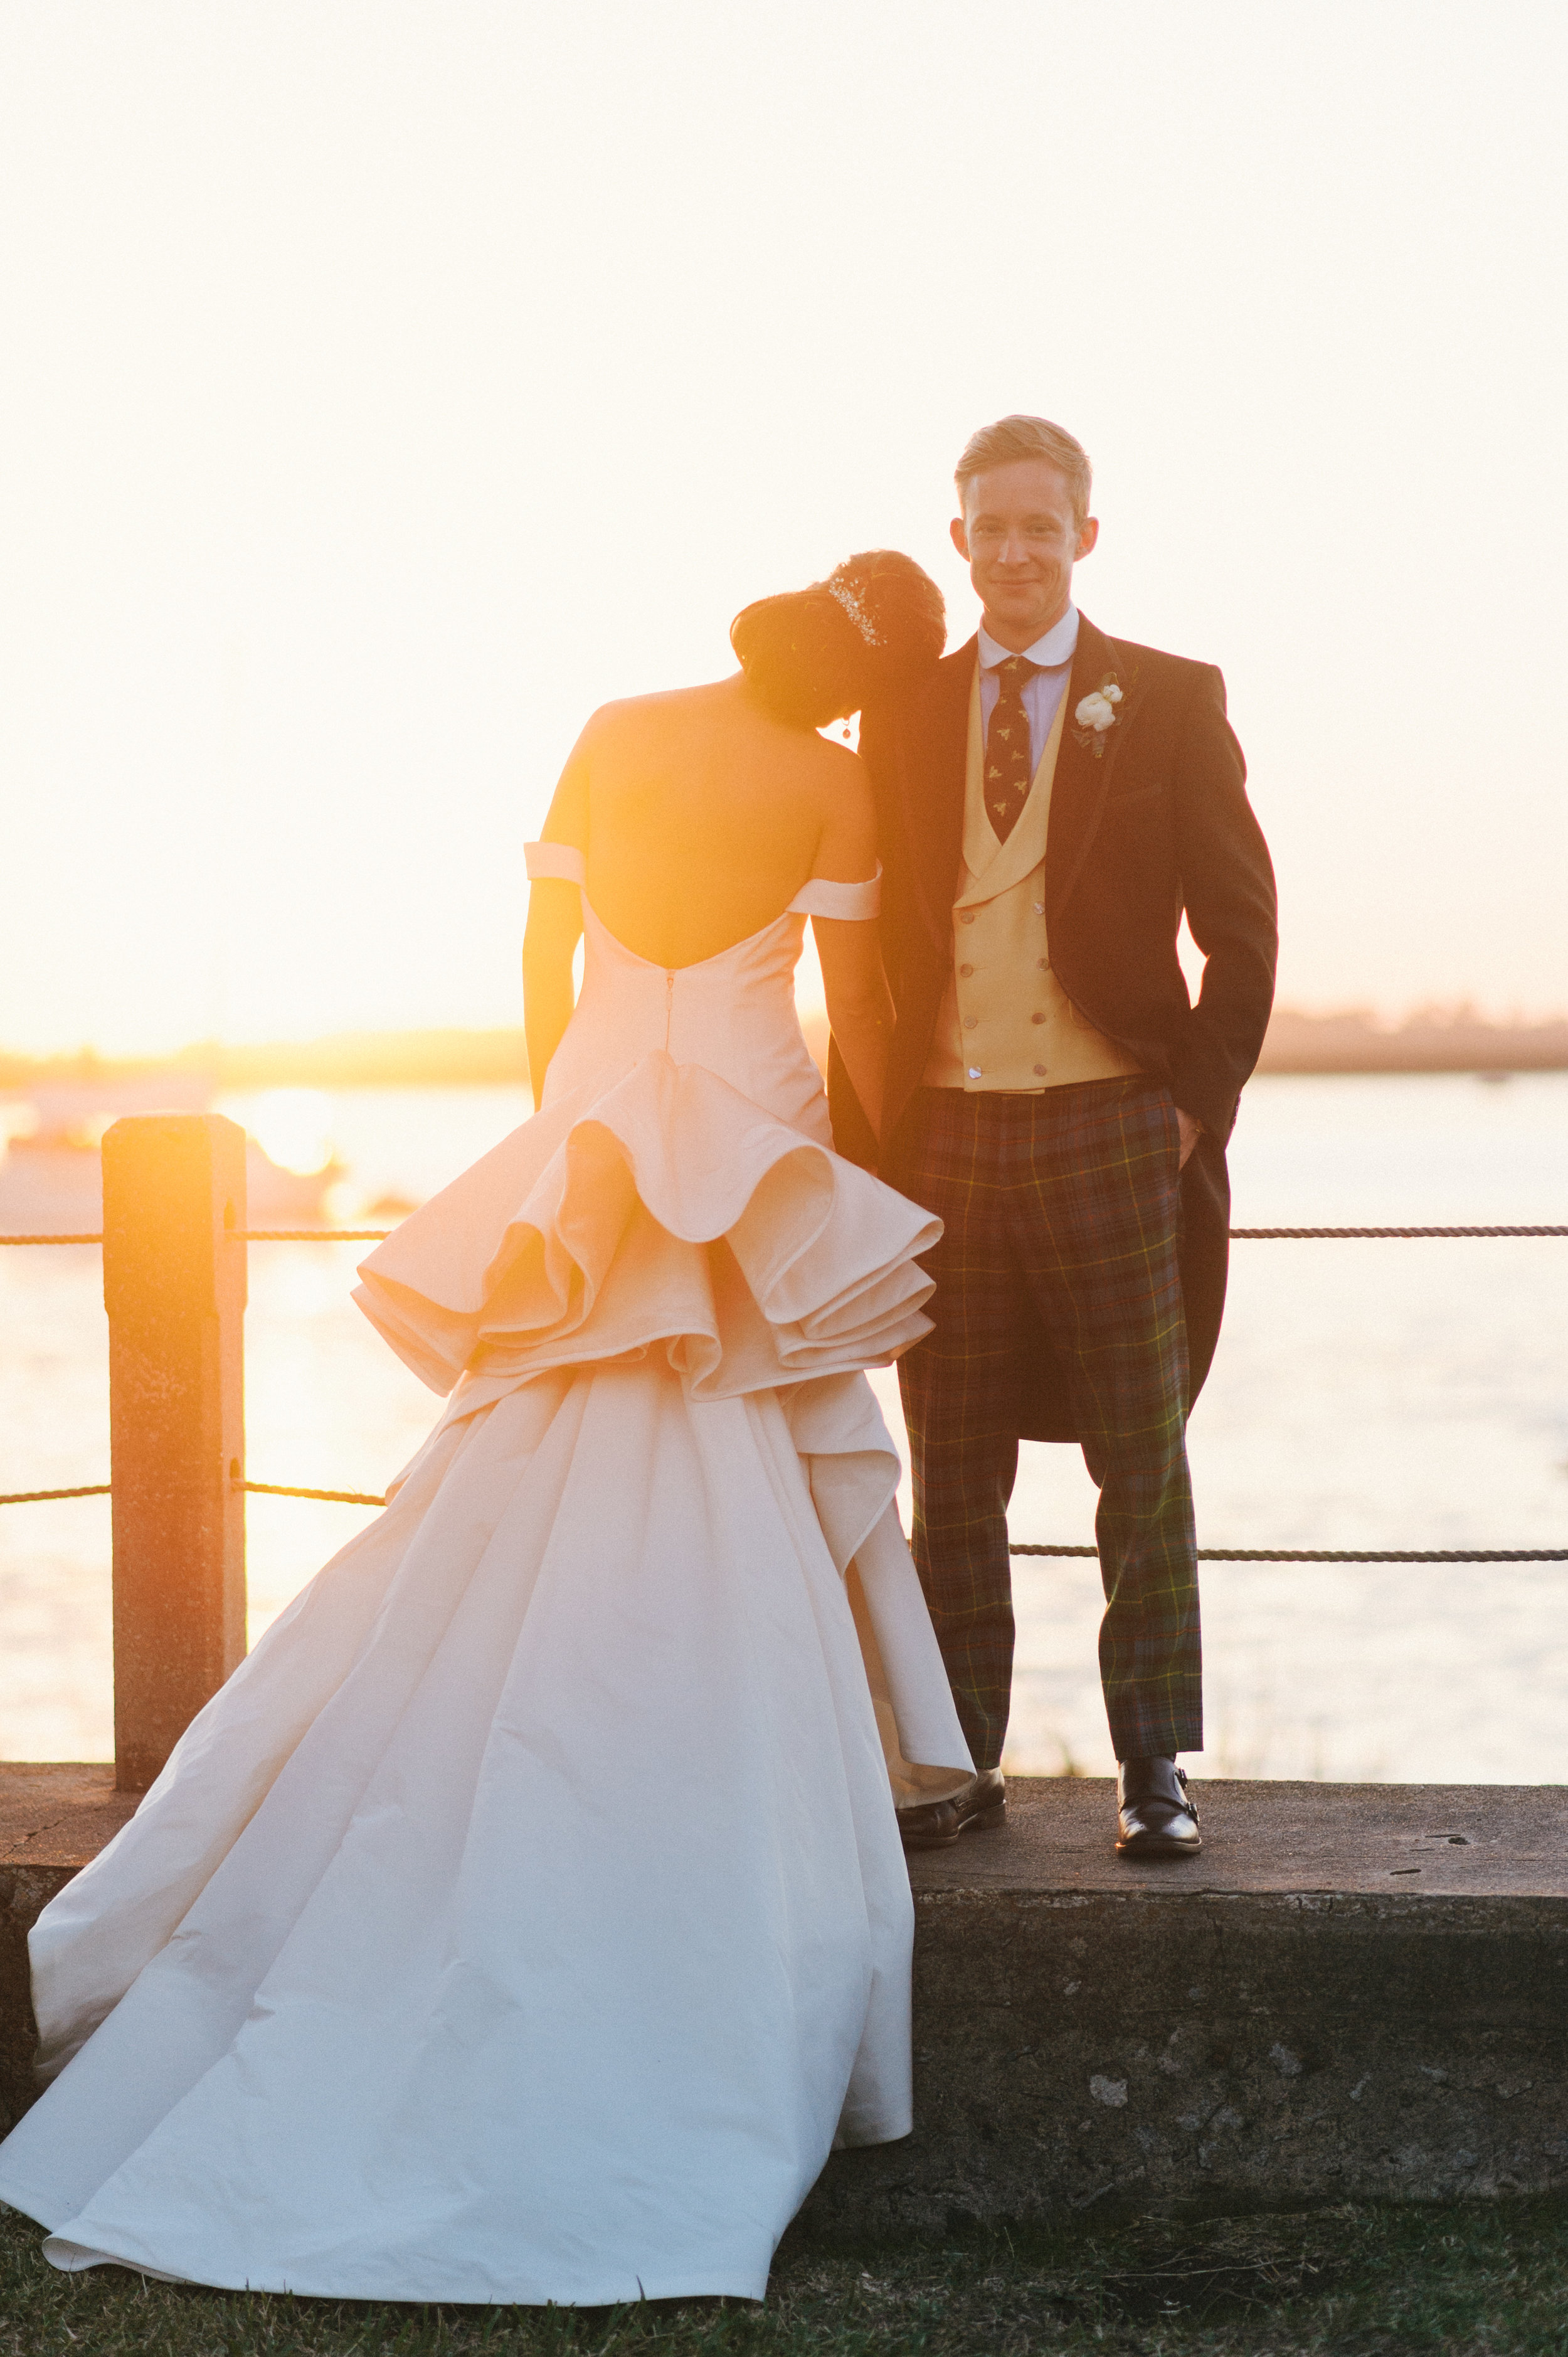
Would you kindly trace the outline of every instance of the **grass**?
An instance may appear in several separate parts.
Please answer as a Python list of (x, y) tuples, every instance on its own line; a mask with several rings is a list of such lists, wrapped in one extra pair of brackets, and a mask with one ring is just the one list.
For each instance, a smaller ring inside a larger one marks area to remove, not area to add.
[(701, 2300), (582, 2311), (402, 2307), (163, 2287), (109, 2267), (70, 2278), (48, 2268), (38, 2255), (39, 2230), (14, 2213), (0, 2212), (0, 2357), (1032, 2357), (1032, 2352), (1149, 2352), (1149, 2357), (1282, 2357), (1332, 2352), (1398, 2357), (1406, 2351), (1568, 2357), (1568, 2200), (1424, 2208), (1357, 2208), (1178, 2226), (1164, 2220), (1111, 2231), (972, 2236), (949, 2244), (840, 2254), (785, 2244), (766, 2307)]

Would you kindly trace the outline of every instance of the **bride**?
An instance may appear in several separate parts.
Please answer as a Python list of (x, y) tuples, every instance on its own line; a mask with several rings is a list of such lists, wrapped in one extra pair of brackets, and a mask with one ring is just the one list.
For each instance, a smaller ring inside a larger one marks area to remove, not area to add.
[(910, 559), (879, 552), (736, 619), (736, 677), (605, 708), (587, 725), (530, 857), (525, 1012), (541, 1110), (375, 1250), (356, 1298), (387, 1341), (450, 1405), (377, 1521), (317, 1576), (194, 1723), (130, 1824), (39, 1917), (31, 1949), (46, 2093), (0, 2148), (0, 2198), (41, 2222), (61, 2268), (108, 2261), (205, 2285), (417, 2301), (597, 2303), (689, 2294), (763, 2295), (775, 2244), (834, 2145), (886, 2142), (909, 2132), (911, 1907), (894, 1803), (953, 1791), (972, 1772), (893, 1501), (898, 1463), (864, 1374), (920, 1336), (936, 1221), (832, 1154), (823, 1092), (793, 1015), (792, 974), (811, 917), (836, 1039), (865, 1112), (877, 1119), (890, 1011), (876, 950), (873, 804), (858, 759), (814, 731), (942, 650), (940, 594)]

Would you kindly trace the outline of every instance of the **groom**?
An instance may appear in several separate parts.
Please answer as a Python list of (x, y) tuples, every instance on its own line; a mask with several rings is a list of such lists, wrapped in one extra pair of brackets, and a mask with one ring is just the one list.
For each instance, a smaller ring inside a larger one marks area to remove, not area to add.
[[(1105, 1598), (1099, 1664), (1119, 1771), (1117, 1851), (1133, 1857), (1187, 1855), (1200, 1847), (1197, 1812), (1176, 1757), (1203, 1745), (1196, 1541), (1184, 1426), (1217, 1343), (1227, 1275), (1229, 1191), (1224, 1149), (1270, 1015), (1276, 942), (1273, 880), (1217, 668), (1105, 636), (1072, 603), (1073, 566), (1096, 545), (1088, 455), (1069, 433), (1041, 418), (1013, 415), (973, 435), (959, 461), (953, 538), (984, 608), (980, 632), (901, 698), (863, 714), (860, 745), (876, 791), (884, 877), (882, 939), (896, 1011), (879, 1160), (883, 1175), (945, 1222), (930, 1268), (934, 1331), (899, 1362), (914, 1469), (914, 1552), (978, 1775), (958, 1798), (900, 1812), (907, 1846), (938, 1846), (1001, 1818), (1014, 1637), (1006, 1517), (1021, 1437), (1078, 1441), (1101, 1493), (1096, 1529)], [(878, 1151), (840, 1066), (830, 1075), (840, 1149), (868, 1162)], [(1183, 910), (1206, 965), (1197, 1005), (1191, 1005), (1176, 949)]]

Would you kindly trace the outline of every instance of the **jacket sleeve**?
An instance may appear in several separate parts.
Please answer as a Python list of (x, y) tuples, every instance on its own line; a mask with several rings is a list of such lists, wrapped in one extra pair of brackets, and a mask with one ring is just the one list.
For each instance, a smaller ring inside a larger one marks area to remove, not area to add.
[(898, 740), (897, 715), (891, 708), (869, 702), (861, 716), (857, 751), (870, 773), (876, 815), (878, 856), (883, 870), (882, 913), (877, 924), (885, 970), (897, 1002), (903, 979), (897, 963), (906, 929), (901, 920), (908, 889), (904, 847), (897, 813)]
[(1225, 686), (1219, 670), (1206, 665), (1187, 708), (1177, 746), (1174, 778), (1177, 861), (1188, 926), (1206, 963), (1200, 994), (1173, 1049), (1171, 1087), (1176, 1102), (1223, 1144), (1234, 1125), (1239, 1095), (1261, 1052), (1273, 1000), (1277, 947), (1276, 897), (1270, 853), (1245, 791), (1245, 759), (1226, 717)]
[[(897, 982), (889, 958), (899, 939), (897, 923), (888, 921), (898, 884), (896, 852), (890, 826), (890, 783), (896, 770), (896, 739), (892, 716), (869, 704), (861, 717), (858, 749), (871, 774), (877, 812), (878, 855), (883, 867), (883, 917), (878, 921), (879, 941), (890, 984), (897, 993)], [(844, 1158), (874, 1172), (878, 1163), (878, 1141), (854, 1092), (835, 1041), (830, 1039), (827, 1091), (835, 1150)]]
[(875, 1173), (878, 1165), (878, 1142), (847, 1074), (836, 1041), (830, 1039), (827, 1090), (834, 1150), (843, 1158)]

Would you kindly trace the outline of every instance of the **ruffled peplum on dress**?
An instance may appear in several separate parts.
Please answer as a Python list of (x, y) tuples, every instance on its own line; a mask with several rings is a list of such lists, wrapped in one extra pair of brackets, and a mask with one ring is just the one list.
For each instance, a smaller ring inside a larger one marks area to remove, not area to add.
[[(865, 1376), (922, 1334), (934, 1221), (832, 1153), (823, 1093), (792, 1013), (804, 914), (869, 915), (865, 888), (813, 883), (772, 926), (701, 965), (666, 972), (632, 956), (585, 908), (585, 985), (537, 1115), (413, 1217), (362, 1265), (360, 1306), (448, 1408), (378, 1518), (310, 1583), (194, 1723), (130, 1824), (39, 1917), (31, 1948), (46, 2093), (0, 2148), (0, 2197), (43, 2222), (56, 2265), (124, 2264), (204, 2284), (406, 2300), (593, 2303), (699, 2293), (761, 2297), (776, 2242), (834, 2144), (886, 2141), (910, 2129), (910, 1899), (892, 1801), (954, 1787), (971, 1766), (894, 1503), (898, 1461)], [(530, 872), (581, 881), (580, 856), (540, 846)]]

